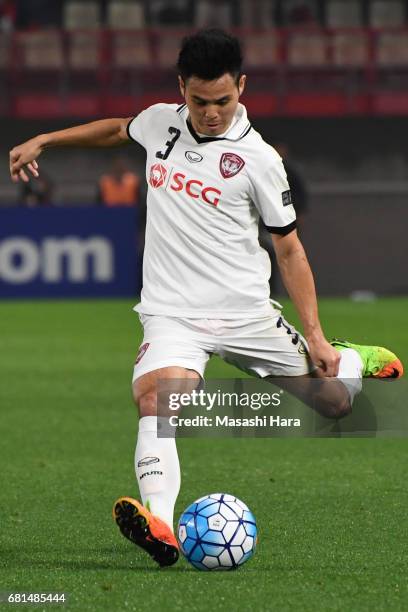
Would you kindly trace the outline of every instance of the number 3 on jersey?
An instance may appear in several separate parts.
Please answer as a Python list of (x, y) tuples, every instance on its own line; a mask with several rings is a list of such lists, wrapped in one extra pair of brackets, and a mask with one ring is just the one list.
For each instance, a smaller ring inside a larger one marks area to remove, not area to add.
[(174, 127), (170, 126), (168, 130), (171, 135), (175, 134), (174, 135), (172, 139), (167, 141), (165, 144), (167, 148), (164, 152), (160, 151), (156, 152), (156, 157), (165, 160), (167, 159), (175, 145), (176, 142), (179, 138), (181, 134), (180, 130)]

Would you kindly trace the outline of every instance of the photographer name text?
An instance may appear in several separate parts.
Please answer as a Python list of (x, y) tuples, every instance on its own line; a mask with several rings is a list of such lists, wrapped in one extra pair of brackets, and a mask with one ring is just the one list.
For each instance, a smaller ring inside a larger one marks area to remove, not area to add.
[(173, 427), (233, 427), (272, 427), (283, 428), (292, 427), (301, 427), (301, 419), (297, 418), (285, 418), (278, 416), (256, 416), (249, 418), (244, 418), (224, 416), (219, 416), (211, 417), (199, 415), (191, 418), (180, 417), (176, 415), (169, 416), (169, 424)]

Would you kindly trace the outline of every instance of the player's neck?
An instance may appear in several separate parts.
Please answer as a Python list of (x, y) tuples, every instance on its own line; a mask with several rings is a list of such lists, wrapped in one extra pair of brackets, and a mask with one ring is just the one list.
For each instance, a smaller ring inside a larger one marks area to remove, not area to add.
[(196, 134), (200, 137), (208, 137), (221, 138), (225, 136), (229, 131), (237, 122), (238, 119), (236, 114), (235, 114), (230, 123), (224, 132), (220, 134), (206, 134), (202, 132), (201, 133), (193, 123), (190, 115), (187, 120), (188, 122), (191, 126)]

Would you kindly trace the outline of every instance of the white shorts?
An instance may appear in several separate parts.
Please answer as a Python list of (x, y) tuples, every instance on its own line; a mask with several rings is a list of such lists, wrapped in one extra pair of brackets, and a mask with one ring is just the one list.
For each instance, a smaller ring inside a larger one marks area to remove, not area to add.
[(307, 342), (277, 311), (276, 315), (255, 319), (236, 320), (190, 319), (154, 315), (138, 314), (144, 329), (144, 337), (137, 356), (133, 376), (133, 380), (153, 370), (170, 366), (177, 366), (194, 370), (203, 378), (206, 365), (211, 355), (216, 354), (227, 362), (252, 375), (260, 377), (273, 376), (298, 376), (307, 374), (315, 369), (308, 355)]

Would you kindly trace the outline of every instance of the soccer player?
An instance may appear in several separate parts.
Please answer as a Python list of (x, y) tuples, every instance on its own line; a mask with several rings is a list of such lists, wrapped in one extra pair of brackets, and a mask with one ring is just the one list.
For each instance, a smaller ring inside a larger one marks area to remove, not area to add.
[[(219, 30), (204, 30), (184, 40), (178, 59), (179, 85), (185, 104), (156, 104), (130, 119), (108, 119), (38, 136), (11, 150), (9, 167), (14, 181), (40, 176), (37, 158), (46, 149), (57, 146), (108, 146), (134, 141), (145, 147), (148, 189), (143, 291), (136, 309), (144, 328), (144, 337), (134, 368), (133, 393), (140, 417), (134, 465), (142, 503), (130, 497), (119, 498), (114, 507), (114, 517), (123, 535), (147, 551), (161, 566), (174, 564), (178, 557), (178, 545), (173, 533), (173, 512), (180, 485), (180, 471), (175, 439), (157, 437), (157, 380), (180, 379), (197, 385), (203, 376), (207, 361), (213, 353), (256, 377), (284, 377), (292, 391), (315, 376), (324, 380), (339, 378), (320, 392), (319, 405), (322, 413), (338, 418), (350, 412), (354, 395), (360, 390), (362, 377), (401, 377), (402, 363), (387, 349), (326, 340), (319, 321), (316, 295), (312, 273), (297, 234), (295, 214), (290, 190), (280, 156), (251, 125), (244, 107), (239, 101), (247, 80), (241, 69), (242, 57), (238, 40)], [(282, 276), (303, 325), (304, 338), (283, 318), (278, 304), (270, 299), (268, 281), (270, 270), (268, 256), (259, 246), (257, 235), (259, 215), (269, 230)]]

